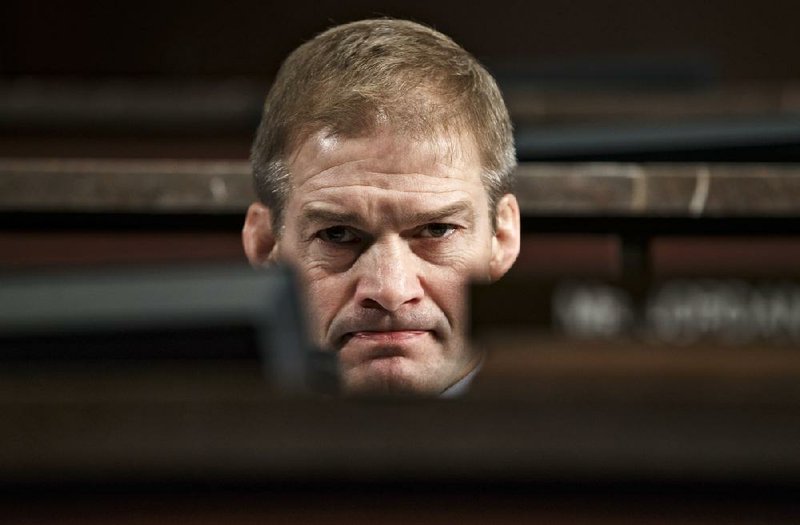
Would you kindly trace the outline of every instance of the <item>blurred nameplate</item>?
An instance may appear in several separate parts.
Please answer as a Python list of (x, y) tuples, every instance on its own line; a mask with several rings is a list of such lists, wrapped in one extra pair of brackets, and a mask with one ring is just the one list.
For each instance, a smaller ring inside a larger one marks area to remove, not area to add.
[(800, 280), (754, 280), (707, 278), (685, 278), (646, 282), (606, 281), (590, 279), (568, 279), (557, 281), (518, 281), (473, 287), (472, 302), (473, 336), (489, 350), (477, 391), (509, 394), (515, 391), (545, 395), (609, 396), (633, 403), (648, 399), (683, 399), (691, 403), (712, 399), (746, 402), (800, 400)]
[(750, 280), (707, 278), (681, 278), (639, 284), (591, 279), (573, 279), (503, 283), (473, 288), (472, 314), (474, 334), (480, 336), (486, 332), (513, 331), (548, 333), (579, 341), (631, 338), (647, 342), (683, 345), (701, 342), (739, 346), (751, 343), (794, 346), (800, 344), (800, 280)]

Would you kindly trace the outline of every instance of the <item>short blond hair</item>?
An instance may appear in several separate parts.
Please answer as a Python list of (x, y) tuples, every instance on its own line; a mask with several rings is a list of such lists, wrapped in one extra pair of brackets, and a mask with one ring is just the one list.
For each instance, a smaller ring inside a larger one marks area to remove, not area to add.
[(471, 55), (446, 35), (420, 24), (398, 19), (374, 19), (355, 22), (331, 28), (297, 48), (283, 63), (266, 99), (263, 115), (250, 153), (256, 189), (260, 200), (272, 210), (273, 224), (281, 225), (283, 208), (291, 190), (290, 176), (285, 159), (305, 138), (323, 129), (332, 134), (352, 137), (371, 132), (379, 122), (387, 123), (392, 129), (421, 138), (429, 138), (442, 131), (467, 131), (477, 146), (483, 170), (483, 181), (488, 193), (492, 217), (499, 197), (512, 190), (512, 176), (516, 163), (511, 121), (498, 86), (486, 69)]

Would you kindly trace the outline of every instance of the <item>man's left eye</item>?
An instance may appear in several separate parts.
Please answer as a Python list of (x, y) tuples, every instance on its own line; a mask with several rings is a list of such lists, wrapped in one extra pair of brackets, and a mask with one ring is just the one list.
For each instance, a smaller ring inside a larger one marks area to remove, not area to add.
[(455, 225), (444, 223), (432, 223), (423, 227), (420, 233), (420, 237), (439, 238), (447, 237), (456, 231), (457, 227)]

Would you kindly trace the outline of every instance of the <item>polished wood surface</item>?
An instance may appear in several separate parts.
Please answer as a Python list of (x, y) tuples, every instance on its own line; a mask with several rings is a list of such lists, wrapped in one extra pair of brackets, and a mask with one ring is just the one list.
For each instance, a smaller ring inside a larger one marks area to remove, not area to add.
[(6, 523), (100, 523), (109, 520), (134, 524), (173, 520), (201, 523), (345, 522), (350, 523), (467, 523), (539, 521), (550, 523), (794, 523), (800, 514), (795, 492), (800, 483), (800, 429), (798, 418), (797, 355), (732, 363), (739, 357), (716, 355), (643, 353), (633, 347), (576, 349), (545, 338), (506, 337), (488, 339), (490, 355), (471, 395), (459, 400), (280, 398), (260, 387), (256, 374), (241, 367), (194, 367), (176, 363), (143, 369), (115, 367), (51, 367), (43, 372), (4, 368), (0, 391), (0, 483), (5, 489), (0, 504)]
[[(647, 164), (615, 163), (521, 163), (516, 172), (516, 191), (524, 215), (610, 215), (690, 217), (747, 216), (800, 216), (800, 164), (756, 164), (695, 163)], [(0, 159), (0, 211), (140, 212), (145, 213), (242, 213), (255, 198), (249, 163), (245, 161), (84, 159)]]

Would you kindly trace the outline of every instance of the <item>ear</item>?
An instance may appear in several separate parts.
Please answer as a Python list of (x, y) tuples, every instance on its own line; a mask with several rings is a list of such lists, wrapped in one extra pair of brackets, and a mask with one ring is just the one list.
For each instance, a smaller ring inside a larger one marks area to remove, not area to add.
[(492, 242), (492, 253), (489, 270), (490, 280), (495, 281), (501, 278), (511, 267), (519, 254), (520, 246), (520, 215), (518, 203), (514, 195), (506, 194), (497, 202), (496, 217), (496, 227)]
[(253, 266), (263, 266), (275, 260), (277, 253), (276, 237), (272, 229), (271, 211), (264, 205), (257, 202), (249, 205), (242, 233), (242, 239), (245, 253), (249, 262)]

